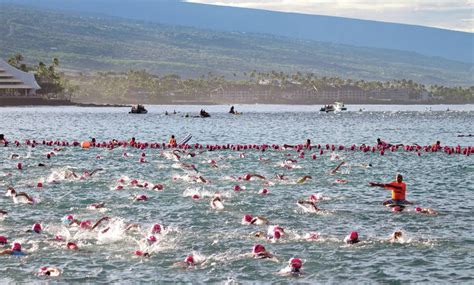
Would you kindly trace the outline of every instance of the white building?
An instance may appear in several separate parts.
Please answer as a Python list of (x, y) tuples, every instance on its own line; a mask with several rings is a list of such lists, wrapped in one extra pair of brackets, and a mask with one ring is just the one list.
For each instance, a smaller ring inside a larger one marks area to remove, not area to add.
[(0, 58), (0, 97), (16, 97), (31, 96), (35, 96), (37, 90), (42, 89), (37, 83), (35, 79), (34, 74), (26, 72), (21, 71), (10, 65), (6, 62)]

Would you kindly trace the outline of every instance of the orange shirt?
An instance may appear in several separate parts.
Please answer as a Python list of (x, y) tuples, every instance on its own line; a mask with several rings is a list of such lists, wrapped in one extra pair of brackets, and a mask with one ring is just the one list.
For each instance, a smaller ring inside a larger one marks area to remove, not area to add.
[[(406, 188), (406, 184), (402, 182), (400, 183), (399, 183), (396, 181), (390, 183), (384, 188), (391, 190), (392, 192), (392, 200), (405, 200)], [(390, 186), (397, 186), (402, 188), (400, 189), (398, 189)]]
[(176, 140), (172, 138), (169, 140), (169, 144), (172, 145), (176, 145)]

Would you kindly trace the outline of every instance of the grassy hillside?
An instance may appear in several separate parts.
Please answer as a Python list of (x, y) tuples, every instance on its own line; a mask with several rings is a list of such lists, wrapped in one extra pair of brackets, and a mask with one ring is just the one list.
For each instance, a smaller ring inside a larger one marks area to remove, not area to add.
[(81, 14), (92, 13), (134, 20), (146, 21), (170, 25), (176, 25), (221, 31), (256, 33), (261, 33), (300, 39), (351, 45), (363, 47), (384, 48), (415, 52), (429, 56), (436, 56), (463, 62), (474, 63), (474, 34), (419, 26), (336, 17), (293, 13), (286, 13), (253, 9), (207, 5), (184, 2), (181, 0), (42, 0), (0, 0), (0, 4), (9, 2), (36, 7), (76, 12)]
[(161, 74), (173, 73), (188, 77), (211, 73), (225, 75), (228, 79), (237, 78), (244, 72), (255, 70), (264, 72), (273, 70), (291, 73), (298, 72), (312, 72), (321, 76), (339, 76), (347, 78), (377, 80), (408, 79), (427, 84), (460, 85), (472, 85), (474, 80), (472, 74), (472, 65), (438, 58), (425, 57), (415, 53), (305, 41), (259, 34), (220, 32), (183, 27), (162, 25), (114, 18), (82, 16), (3, 4), (0, 8), (0, 56), (5, 58), (20, 51), (31, 63), (40, 60), (49, 61), (53, 57), (60, 58), (62, 67), (78, 71), (146, 69), (151, 72)]

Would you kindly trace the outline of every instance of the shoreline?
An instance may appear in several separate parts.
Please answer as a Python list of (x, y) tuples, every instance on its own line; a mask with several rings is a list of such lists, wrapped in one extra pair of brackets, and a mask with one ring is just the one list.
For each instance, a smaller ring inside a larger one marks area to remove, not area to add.
[[(0, 98), (0, 107), (34, 107), (38, 106), (53, 107), (63, 107), (67, 106), (84, 107), (98, 107), (121, 108), (131, 108), (132, 104), (102, 103), (88, 103), (76, 102), (65, 100), (59, 100), (49, 101), (43, 99), (40, 101), (36, 100), (32, 102), (29, 98), (27, 103), (25, 100), (18, 102), (6, 102)], [(258, 102), (203, 102), (201, 103), (193, 101), (191, 102), (165, 102), (161, 103), (157, 102), (149, 103), (139, 103), (146, 106), (151, 106), (155, 105), (160, 106), (207, 106), (230, 105), (282, 105), (307, 106), (311, 105), (316, 106), (322, 106), (334, 103), (306, 102), (264, 102), (266, 103)], [(364, 105), (404, 105), (409, 106), (432, 105), (467, 105), (474, 104), (474, 102), (430, 102), (432, 101), (422, 102), (387, 101), (379, 102), (344, 102), (345, 106)]]

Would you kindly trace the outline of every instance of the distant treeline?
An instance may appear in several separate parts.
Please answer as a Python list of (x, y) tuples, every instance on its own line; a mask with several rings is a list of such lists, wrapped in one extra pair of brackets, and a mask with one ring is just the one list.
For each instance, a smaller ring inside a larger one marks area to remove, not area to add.
[(91, 74), (81, 74), (71, 77), (71, 81), (79, 87), (74, 96), (79, 101), (94, 101), (116, 103), (138, 102), (147, 103), (159, 103), (171, 97), (178, 97), (191, 100), (206, 99), (214, 90), (238, 89), (247, 90), (251, 88), (278, 90), (314, 90), (316, 94), (320, 90), (330, 89), (335, 90), (353, 87), (375, 94), (379, 91), (388, 90), (400, 90), (408, 92), (412, 95), (430, 94), (430, 98), (439, 101), (459, 102), (461, 103), (474, 102), (474, 86), (466, 87), (451, 87), (436, 85), (427, 86), (410, 80), (372, 81), (345, 79), (337, 77), (319, 77), (312, 73), (301, 73), (289, 74), (275, 71), (267, 72), (252, 71), (241, 74), (235, 74), (230, 78), (210, 73), (196, 78), (182, 78), (174, 73), (160, 76), (152, 74), (144, 70), (131, 70), (127, 72), (99, 72)]

